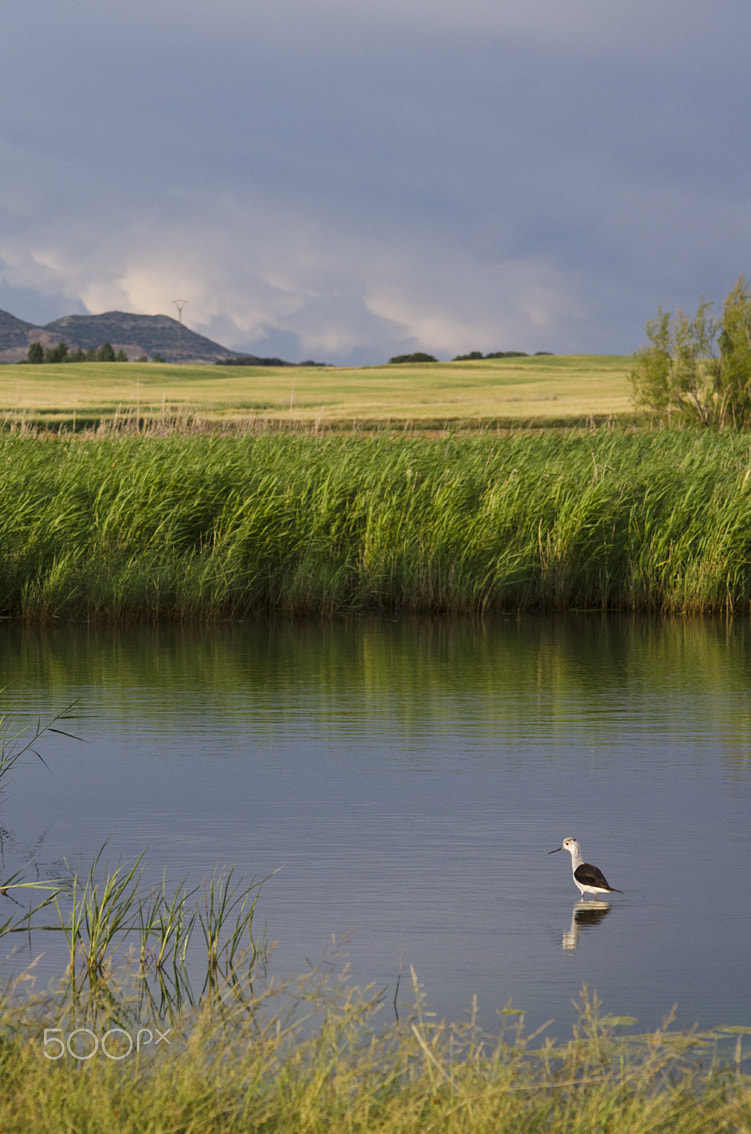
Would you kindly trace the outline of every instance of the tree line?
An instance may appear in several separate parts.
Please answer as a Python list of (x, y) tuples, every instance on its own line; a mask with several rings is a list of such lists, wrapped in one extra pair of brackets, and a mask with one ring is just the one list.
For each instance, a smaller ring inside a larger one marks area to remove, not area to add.
[(68, 345), (63, 341), (54, 346), (44, 348), (40, 342), (32, 342), (28, 349), (27, 362), (35, 364), (69, 362), (101, 362), (128, 361), (128, 356), (122, 348), (116, 353), (112, 345), (108, 342), (98, 347), (83, 351), (80, 347), (74, 352), (70, 352)]
[[(497, 351), (485, 354), (480, 351), (472, 351), (468, 353), (458, 355), (451, 361), (472, 361), (476, 360), (526, 357), (530, 357), (527, 352), (510, 350), (512, 351)], [(389, 364), (438, 362), (437, 358), (427, 353), (418, 351), (413, 353), (394, 356), (389, 359)], [(552, 355), (550, 351), (536, 351), (534, 357)]]

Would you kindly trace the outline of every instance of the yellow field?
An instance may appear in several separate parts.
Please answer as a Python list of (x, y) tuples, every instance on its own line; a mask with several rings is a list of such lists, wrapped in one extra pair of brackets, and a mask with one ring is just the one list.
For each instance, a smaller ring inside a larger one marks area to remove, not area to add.
[(407, 364), (362, 368), (306, 367), (228, 367), (133, 363), (100, 363), (0, 366), (0, 413), (8, 420), (56, 424), (123, 418), (197, 415), (201, 418), (252, 423), (311, 424), (320, 428), (359, 425), (411, 424), (419, 428), (445, 424), (468, 425), (488, 423), (562, 423), (631, 414), (630, 356), (569, 355), (442, 363), (422, 365)]

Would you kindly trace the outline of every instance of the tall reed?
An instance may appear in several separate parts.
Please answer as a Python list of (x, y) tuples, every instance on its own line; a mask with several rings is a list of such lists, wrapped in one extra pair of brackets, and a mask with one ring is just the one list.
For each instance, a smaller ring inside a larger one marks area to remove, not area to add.
[[(0, 876), (0, 895), (17, 908), (0, 920), (0, 938), (9, 933), (30, 933), (35, 916), (57, 902), (63, 883), (57, 879), (28, 881), (22, 868), (5, 877)], [(18, 761), (28, 754), (32, 754), (47, 766), (36, 746), (44, 734), (50, 732), (73, 738), (72, 734), (56, 726), (60, 723), (74, 718), (75, 701), (44, 723), (39, 718), (34, 726), (28, 725), (17, 728), (11, 724), (9, 712), (0, 713), (0, 798), (6, 785), (8, 775)]]
[(0, 792), (5, 785), (5, 779), (15, 764), (27, 754), (33, 754), (44, 764), (44, 759), (38, 751), (36, 746), (45, 733), (49, 732), (75, 739), (71, 733), (56, 726), (61, 722), (75, 719), (75, 708), (79, 702), (75, 701), (64, 709), (57, 713), (49, 721), (43, 722), (39, 717), (35, 726), (27, 725), (16, 729), (11, 723), (7, 712), (0, 713)]
[(518, 608), (562, 609), (585, 608), (681, 612), (746, 611), (751, 603), (751, 442), (746, 434), (668, 430), (644, 433), (602, 429), (562, 432), (441, 436), (266, 434), (244, 437), (178, 435), (73, 438), (6, 436), (0, 442), (0, 610), (8, 616), (29, 618), (182, 619), (233, 618), (267, 610), (301, 615), (372, 609), (469, 613)]
[(81, 956), (85, 973), (91, 981), (103, 975), (123, 937), (133, 928), (138, 901), (144, 852), (127, 868), (118, 863), (113, 870), (106, 864), (102, 877), (98, 877), (100, 863), (104, 851), (103, 847), (95, 857), (82, 884), (77, 871), (72, 871), (69, 885), (64, 888), (70, 899), (64, 904), (60, 896), (56, 901), (60, 929), (64, 935), (68, 949), (70, 977), (75, 982), (77, 959)]
[[(166, 981), (168, 963), (173, 986), (191, 992), (191, 971), (204, 971), (204, 983), (216, 982), (218, 976), (236, 983), (240, 964), (249, 977), (257, 962), (263, 962), (266, 947), (264, 937), (254, 933), (253, 922), (261, 887), (267, 879), (235, 880), (233, 867), (228, 872), (218, 868), (206, 884), (188, 889), (183, 879), (171, 893), (165, 872), (159, 886), (148, 887), (143, 880), (145, 851), (129, 864), (111, 864), (103, 858), (106, 845), (98, 852), (83, 878), (73, 869), (43, 905), (54, 904), (58, 919), (56, 924), (33, 923), (28, 914), (22, 924), (29, 931), (59, 932), (64, 937), (67, 951), (68, 980), (75, 991), (108, 981), (129, 944), (136, 940), (141, 977), (144, 981), (154, 972), (158, 983)], [(196, 924), (200, 925), (205, 946), (202, 965), (195, 950), (190, 949)], [(202, 888), (203, 898), (196, 898)]]
[[(77, 1004), (87, 988), (90, 996), (95, 988), (110, 999), (109, 986), (115, 978), (126, 952), (137, 957), (141, 992), (153, 1003), (156, 990), (171, 1013), (176, 1004), (195, 1002), (194, 981), (201, 976), (203, 987), (216, 986), (220, 979), (236, 986), (252, 978), (256, 967), (264, 971), (266, 951), (265, 935), (254, 932), (253, 922), (263, 880), (234, 879), (234, 870), (217, 869), (203, 888), (203, 900), (194, 900), (201, 887), (187, 888), (184, 879), (171, 893), (165, 874), (159, 886), (148, 887), (143, 880), (145, 851), (130, 864), (116, 863), (113, 868), (103, 857), (105, 850), (103, 846), (82, 878), (74, 869), (67, 878), (28, 882), (20, 871), (0, 881), (0, 894), (18, 908), (0, 923), (0, 942), (8, 935), (21, 933), (38, 942), (40, 934), (53, 934), (64, 941), (67, 960), (66, 985)], [(202, 931), (205, 949), (191, 947), (197, 923)], [(38, 915), (55, 910), (58, 919), (49, 923)], [(23, 895), (24, 904), (13, 895)]]

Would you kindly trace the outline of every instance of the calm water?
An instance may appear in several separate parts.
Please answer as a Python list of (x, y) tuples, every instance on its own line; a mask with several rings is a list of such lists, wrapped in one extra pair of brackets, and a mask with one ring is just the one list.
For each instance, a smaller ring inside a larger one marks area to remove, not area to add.
[[(0, 626), (0, 681), (12, 719), (22, 724), (80, 699), (75, 741), (48, 735), (39, 747), (49, 768), (31, 757), (14, 769), (0, 802), (3, 878), (26, 862), (43, 877), (60, 870), (63, 858), (85, 868), (107, 838), (113, 859), (147, 851), (148, 872), (200, 880), (225, 862), (249, 877), (282, 868), (264, 887), (258, 910), (276, 944), (272, 969), (298, 974), (321, 958), (332, 939), (351, 932), (346, 949), (354, 980), (394, 986), (403, 952), (438, 1014), (460, 1019), (476, 992), (487, 1028), (508, 1001), (525, 1010), (530, 1028), (553, 1016), (552, 1036), (569, 1034), (575, 999), (584, 982), (598, 991), (608, 1012), (638, 1016), (639, 1029), (656, 1026), (677, 1001), (679, 1024), (751, 1024), (751, 900), (747, 881), (751, 856), (751, 631), (714, 622), (621, 620), (581, 616), (489, 621), (355, 621), (330, 625), (248, 624), (203, 629), (45, 630)], [(548, 855), (569, 833), (622, 891), (599, 916), (578, 916), (568, 854)], [(57, 968), (49, 936), (37, 935), (32, 951), (47, 950), (41, 973)]]

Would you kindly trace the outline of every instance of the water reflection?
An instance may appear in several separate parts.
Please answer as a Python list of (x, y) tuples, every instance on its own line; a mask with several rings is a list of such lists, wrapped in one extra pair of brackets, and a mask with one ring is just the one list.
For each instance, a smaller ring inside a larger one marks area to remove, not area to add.
[(562, 937), (562, 946), (564, 950), (574, 950), (578, 948), (580, 932), (588, 930), (600, 924), (610, 911), (610, 903), (603, 901), (591, 901), (579, 900), (573, 906), (570, 926), (564, 929)]

